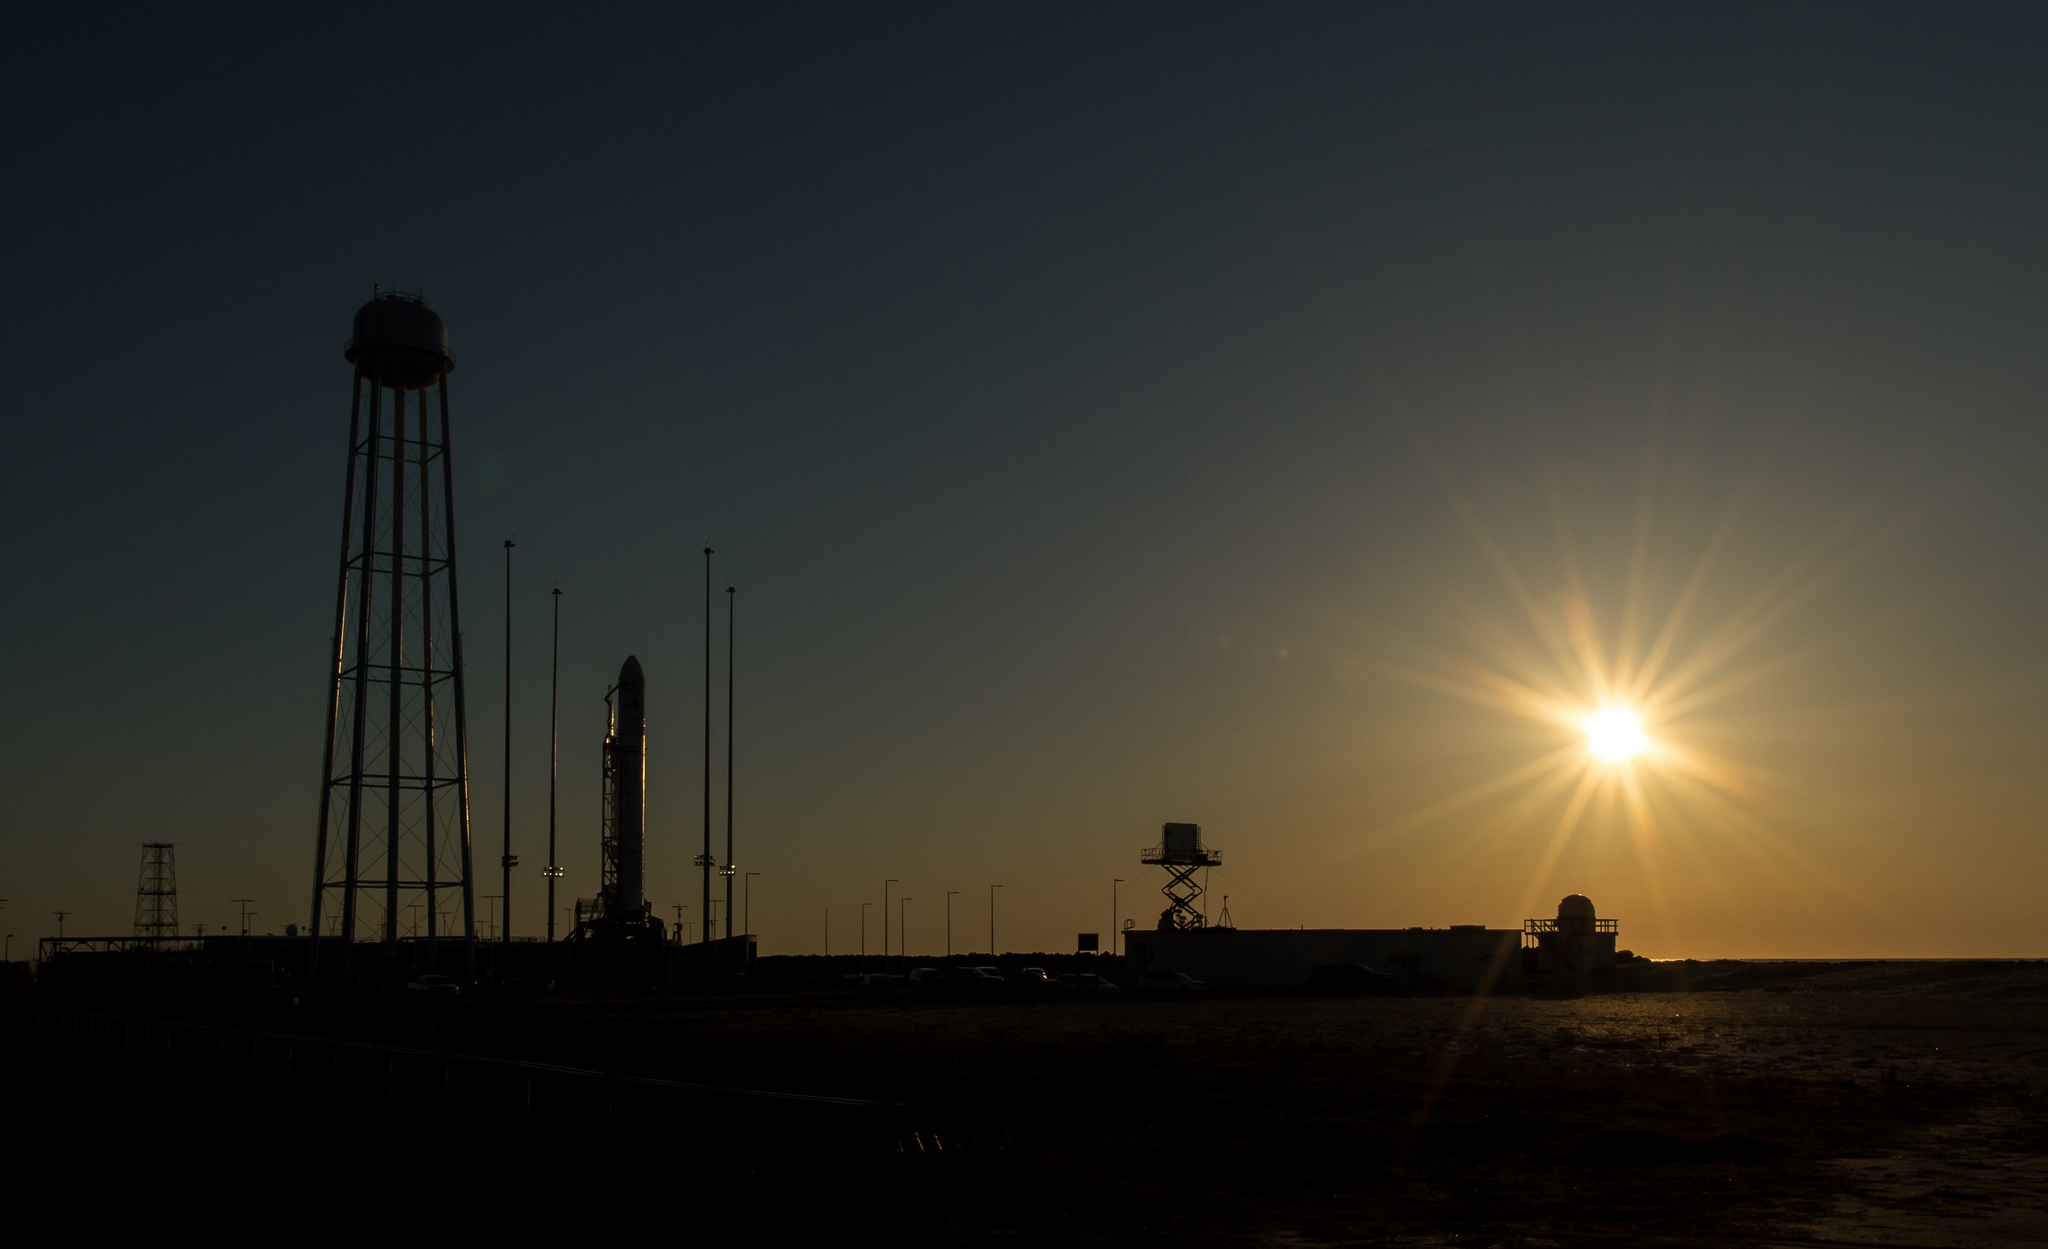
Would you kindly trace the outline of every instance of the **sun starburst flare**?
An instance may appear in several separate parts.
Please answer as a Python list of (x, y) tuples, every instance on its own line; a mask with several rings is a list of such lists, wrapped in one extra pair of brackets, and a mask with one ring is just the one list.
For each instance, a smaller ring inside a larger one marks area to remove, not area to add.
[[(1709, 723), (1700, 713), (1783, 670), (1797, 655), (1759, 655), (1757, 644), (1843, 570), (1895, 532), (1892, 525), (1869, 526), (1860, 508), (1791, 554), (1773, 576), (1750, 579), (1749, 594), (1717, 610), (1706, 592), (1752, 493), (1754, 482), (1735, 493), (1656, 619), (1650, 538), (1656, 476), (1652, 445), (1643, 483), (1639, 514), (1614, 630), (1604, 630), (1556, 493), (1552, 497), (1562, 584), (1550, 594), (1538, 593), (1468, 498), (1419, 445), (1447, 497), (1519, 612), (1520, 622), (1460, 601), (1439, 618), (1451, 647), (1419, 662), (1375, 664), (1388, 675), (1556, 731), (1553, 745), (1385, 827), (1384, 832), (1420, 829), (1482, 804), (1498, 805), (1499, 813), (1476, 823), (1472, 834), (1499, 851), (1540, 828), (1521, 905), (1525, 914), (1542, 897), (1573, 838), (1590, 820), (1626, 829), (1652, 909), (1664, 912), (1662, 877), (1680, 867), (1671, 841), (1682, 832), (1695, 840), (1691, 850), (1725, 858), (1731, 852), (1820, 872), (1754, 810), (1759, 796), (1785, 782), (1756, 763), (1708, 749), (1705, 740), (1740, 741), (1724, 716)], [(1446, 854), (1469, 863), (1469, 845)]]
[(1647, 750), (1651, 743), (1643, 729), (1640, 716), (1625, 707), (1609, 706), (1585, 717), (1580, 723), (1586, 735), (1588, 751), (1598, 760), (1608, 763), (1623, 762)]

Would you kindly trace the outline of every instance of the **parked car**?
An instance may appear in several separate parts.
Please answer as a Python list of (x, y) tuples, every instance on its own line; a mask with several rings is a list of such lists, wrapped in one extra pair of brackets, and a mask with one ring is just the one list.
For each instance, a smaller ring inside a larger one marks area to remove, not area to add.
[(1395, 977), (1364, 965), (1351, 964), (1347, 965), (1318, 965), (1311, 970), (1310, 987), (1318, 989), (1374, 992), (1390, 990), (1394, 985)]
[(1096, 974), (1090, 973), (1075, 973), (1059, 976), (1059, 982), (1065, 995), (1079, 997), (1109, 997), (1120, 996), (1121, 990), (1116, 984)]
[(1207, 991), (1210, 987), (1207, 982), (1195, 978), (1183, 972), (1155, 971), (1140, 974), (1135, 987), (1138, 991), (1150, 993), (1183, 994)]
[(408, 984), (408, 996), (415, 1000), (426, 1001), (459, 999), (461, 987), (446, 976), (434, 974), (423, 974)]
[(1030, 994), (1042, 994), (1058, 992), (1062, 986), (1042, 968), (1029, 967), (1021, 969), (1011, 986), (1014, 990)]
[(920, 967), (914, 969), (909, 973), (907, 983), (912, 991), (925, 994), (937, 994), (947, 991), (948, 974), (944, 968)]
[(956, 967), (948, 969), (946, 985), (949, 991), (964, 993), (985, 993), (998, 992), (1004, 988), (1004, 980), (996, 969), (981, 967)]

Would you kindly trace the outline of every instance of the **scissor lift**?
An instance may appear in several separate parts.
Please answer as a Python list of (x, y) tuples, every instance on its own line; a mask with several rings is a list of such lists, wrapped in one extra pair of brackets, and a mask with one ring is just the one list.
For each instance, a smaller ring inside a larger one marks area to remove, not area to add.
[(1179, 930), (1204, 928), (1207, 922), (1195, 904), (1205, 890), (1194, 878), (1203, 870), (1220, 864), (1220, 857), (1202, 845), (1199, 825), (1188, 823), (1164, 824), (1161, 843), (1141, 852), (1141, 863), (1166, 868), (1170, 880), (1161, 890), (1170, 903), (1160, 916), (1159, 928)]

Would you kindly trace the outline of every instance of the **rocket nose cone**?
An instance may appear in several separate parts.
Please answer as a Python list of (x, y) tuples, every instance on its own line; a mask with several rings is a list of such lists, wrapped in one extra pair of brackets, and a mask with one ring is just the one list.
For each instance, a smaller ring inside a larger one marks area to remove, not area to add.
[(618, 682), (620, 686), (644, 684), (643, 673), (637, 657), (628, 655), (621, 669)]

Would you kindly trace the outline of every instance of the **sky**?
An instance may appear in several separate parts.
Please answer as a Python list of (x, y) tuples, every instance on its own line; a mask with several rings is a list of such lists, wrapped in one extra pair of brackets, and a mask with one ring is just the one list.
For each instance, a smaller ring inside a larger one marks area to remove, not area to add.
[[(1164, 821), (1196, 821), (1221, 857), (1209, 898), (1241, 927), (1514, 926), (1584, 892), (1637, 952), (1663, 957), (2048, 956), (2044, 497), (2048, 19), (2029, 5), (1226, 5), (1169, 3), (597, 8), (10, 6), (0, 47), (8, 296), (0, 310), (0, 512), (9, 536), (0, 642), (0, 924), (13, 939), (129, 931), (141, 842), (175, 842), (185, 925), (306, 921), (351, 377), (340, 346), (375, 283), (422, 293), (449, 324), (477, 859), (495, 863), (502, 816), (504, 540), (512, 538), (514, 931), (540, 933), (548, 785), (549, 590), (561, 587), (561, 900), (595, 891), (602, 693), (629, 652), (648, 672), (648, 893), (665, 918), (699, 890), (704, 545), (738, 600), (735, 827), (763, 954), (878, 949), (887, 879), (892, 946), (986, 949), (992, 884), (998, 946), (1056, 952), (1123, 919), (1154, 923), (1164, 875), (1137, 862)], [(1619, 765), (1589, 759), (1577, 720), (1612, 702), (1638, 711), (1651, 749)]]

